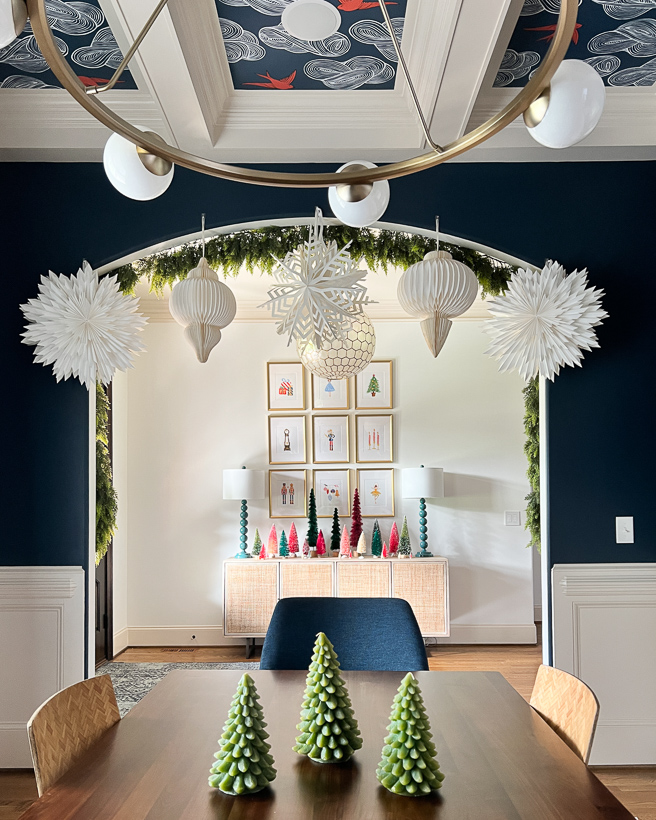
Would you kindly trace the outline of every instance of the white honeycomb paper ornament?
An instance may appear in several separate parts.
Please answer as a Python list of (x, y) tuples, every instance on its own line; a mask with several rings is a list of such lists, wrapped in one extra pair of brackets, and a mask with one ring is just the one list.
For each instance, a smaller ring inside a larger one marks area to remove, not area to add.
[(364, 313), (355, 319), (344, 333), (344, 338), (324, 342), (318, 350), (312, 343), (304, 345), (297, 343), (297, 350), (305, 367), (317, 376), (333, 381), (345, 379), (358, 374), (369, 364), (374, 355), (376, 343), (375, 331), (369, 317)]

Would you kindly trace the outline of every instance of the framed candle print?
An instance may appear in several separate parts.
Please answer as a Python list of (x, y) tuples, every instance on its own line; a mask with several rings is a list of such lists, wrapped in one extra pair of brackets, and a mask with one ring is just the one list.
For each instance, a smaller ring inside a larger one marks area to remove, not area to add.
[(342, 470), (314, 470), (313, 483), (317, 509), (317, 516), (323, 518), (329, 518), (333, 516), (334, 509), (337, 508), (339, 517), (346, 517), (350, 515), (350, 472), (347, 468)]
[(306, 517), (307, 511), (306, 470), (269, 470), (269, 518), (291, 518)]
[(306, 450), (305, 417), (297, 414), (297, 416), (269, 416), (269, 464), (302, 464), (306, 462)]
[(392, 361), (371, 361), (363, 371), (356, 376), (356, 409), (393, 409), (392, 385), (393, 365)]
[(299, 362), (268, 362), (267, 368), (268, 411), (278, 411), (305, 410), (305, 385), (303, 365)]
[(318, 464), (331, 463), (344, 463), (349, 461), (349, 417), (345, 415), (327, 416), (314, 415), (312, 419), (313, 427), (313, 461)]
[(344, 379), (333, 381), (312, 374), (312, 409), (317, 410), (349, 410), (349, 379)]
[(393, 415), (356, 415), (356, 459), (358, 463), (388, 463), (393, 461)]
[(361, 469), (357, 471), (357, 483), (361, 506), (361, 513), (363, 517), (389, 517), (394, 516), (394, 470), (390, 469)]

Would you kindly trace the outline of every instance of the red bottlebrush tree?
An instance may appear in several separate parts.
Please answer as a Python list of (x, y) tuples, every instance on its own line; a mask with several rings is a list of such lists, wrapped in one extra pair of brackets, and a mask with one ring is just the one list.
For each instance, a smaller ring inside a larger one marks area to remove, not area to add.
[(386, 542), (383, 542), (382, 553), (382, 558), (386, 559), (387, 557), (388, 559), (388, 550)]
[(320, 530), (319, 535), (317, 541), (316, 550), (318, 557), (323, 557), (326, 553), (326, 548), (325, 539), (322, 530)]
[(349, 533), (348, 528), (344, 526), (341, 539), (340, 554), (340, 558), (352, 558)]
[(303, 558), (309, 558), (310, 550), (309, 542), (307, 537), (306, 537), (303, 544), (302, 548), (302, 552)]
[(399, 543), (400, 539), (396, 522), (394, 522), (390, 533), (389, 552), (390, 557), (398, 553)]
[(350, 536), (350, 546), (355, 549), (363, 530), (359, 493), (356, 487), (354, 493), (352, 515), (352, 524)]
[(299, 541), (297, 531), (294, 523), (292, 523), (290, 530), (289, 540), (288, 545), (288, 550), (291, 557), (296, 557), (296, 555), (299, 551)]

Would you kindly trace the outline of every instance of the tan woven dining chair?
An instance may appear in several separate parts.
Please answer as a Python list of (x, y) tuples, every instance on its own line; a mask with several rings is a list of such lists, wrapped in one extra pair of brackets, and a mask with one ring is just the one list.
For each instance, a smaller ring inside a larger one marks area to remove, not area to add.
[(102, 675), (75, 684), (59, 692), (43, 703), (30, 718), (27, 726), (39, 797), (50, 788), (84, 753), (103, 733), (121, 719), (110, 675)]
[(575, 676), (556, 668), (540, 665), (531, 697), (530, 704), (586, 764), (589, 756), (599, 711), (599, 706), (596, 696), (588, 686)]

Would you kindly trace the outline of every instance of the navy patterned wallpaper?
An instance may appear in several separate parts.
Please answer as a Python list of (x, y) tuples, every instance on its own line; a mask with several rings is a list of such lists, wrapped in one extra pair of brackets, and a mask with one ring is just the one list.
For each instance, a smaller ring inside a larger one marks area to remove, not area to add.
[[(75, 0), (46, 0), (48, 19), (59, 49), (85, 85), (90, 86), (100, 85), (109, 80), (123, 57), (97, 0), (82, 2)], [(12, 88), (19, 89), (57, 88), (61, 87), (39, 50), (29, 22), (21, 36), (8, 46), (0, 50), (0, 89)], [(130, 73), (125, 71), (116, 89), (135, 89), (136, 85)]]
[[(294, 0), (216, 0), (220, 23), (235, 89), (249, 90), (266, 88), (277, 90), (299, 89), (314, 90), (386, 90), (393, 89), (396, 75), (396, 59), (391, 38), (383, 22), (378, 2), (374, 0), (329, 0), (341, 13), (342, 23), (339, 31), (326, 40), (309, 42), (297, 40), (285, 32), (280, 23), (281, 11)], [(387, 3), (398, 39), (402, 37), (407, 0)]]
[[(567, 57), (586, 61), (593, 66), (609, 86), (652, 86), (656, 81), (656, 0), (580, 0), (577, 26)], [(560, 0), (525, 0), (522, 12), (496, 78), (495, 87), (526, 85), (531, 75), (546, 54), (560, 7)]]

